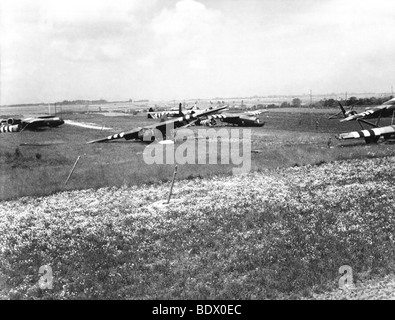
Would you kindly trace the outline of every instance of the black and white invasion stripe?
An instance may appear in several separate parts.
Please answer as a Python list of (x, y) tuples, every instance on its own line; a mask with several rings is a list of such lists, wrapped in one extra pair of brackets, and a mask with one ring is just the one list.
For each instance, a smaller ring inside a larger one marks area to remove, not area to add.
[(18, 132), (20, 129), (20, 125), (7, 125), (9, 124), (0, 126), (0, 133), (14, 132)]
[(343, 139), (344, 140), (349, 139), (368, 138), (373, 137), (377, 137), (388, 134), (392, 134), (395, 133), (395, 125), (390, 125), (392, 126), (388, 126), (379, 128), (375, 128), (357, 131), (345, 133), (343, 133), (339, 135), (339, 139)]
[(217, 119), (215, 118), (219, 119), (223, 119), (227, 117), (228, 116), (220, 114), (216, 114), (214, 115), (210, 115), (209, 118), (212, 119)]
[(262, 113), (264, 111), (253, 111), (251, 112), (246, 112), (247, 114), (254, 115), (258, 115)]
[(106, 139), (108, 140), (119, 139), (124, 137), (125, 132), (120, 132), (122, 133), (118, 133), (107, 137)]

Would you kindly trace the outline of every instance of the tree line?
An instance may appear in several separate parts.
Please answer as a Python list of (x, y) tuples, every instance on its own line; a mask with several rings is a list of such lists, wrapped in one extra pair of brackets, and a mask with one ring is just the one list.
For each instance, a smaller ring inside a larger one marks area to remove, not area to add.
[[(326, 108), (336, 108), (339, 106), (338, 103), (339, 102), (344, 106), (348, 106), (359, 105), (364, 106), (375, 105), (379, 105), (393, 98), (392, 94), (391, 96), (381, 97), (372, 97), (358, 98), (353, 96), (348, 99), (332, 99), (334, 98), (326, 99), (322, 99), (311, 104), (302, 104), (302, 100), (298, 98), (294, 98), (291, 102), (285, 101), (279, 105), (275, 104), (269, 104), (266, 108), (285, 108), (294, 107), (296, 108), (301, 107)], [(261, 107), (258, 104), (257, 107)]]

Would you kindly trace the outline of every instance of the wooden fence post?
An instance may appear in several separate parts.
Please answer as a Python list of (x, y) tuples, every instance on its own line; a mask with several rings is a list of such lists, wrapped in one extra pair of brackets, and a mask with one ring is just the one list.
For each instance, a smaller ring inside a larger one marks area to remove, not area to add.
[(175, 165), (175, 169), (173, 175), (173, 177), (169, 193), (168, 197), (167, 204), (171, 201), (170, 200), (172, 193), (174, 183), (177, 171), (177, 165)]
[(75, 162), (72, 168), (70, 173), (65, 182), (65, 184), (66, 186), (68, 182), (71, 177), (72, 173), (73, 173), (76, 166), (81, 156), (78, 156), (78, 157)]

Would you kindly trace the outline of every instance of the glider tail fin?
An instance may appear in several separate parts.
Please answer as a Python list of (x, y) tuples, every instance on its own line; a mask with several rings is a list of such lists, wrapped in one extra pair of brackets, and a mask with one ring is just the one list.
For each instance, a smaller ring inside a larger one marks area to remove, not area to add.
[(152, 120), (153, 117), (151, 113), (151, 112), (155, 112), (154, 111), (152, 107), (150, 107), (147, 114), (147, 118), (151, 118)]
[(182, 111), (182, 104), (180, 101), (179, 106), (179, 114), (180, 116), (184, 116), (184, 113)]
[(340, 102), (338, 101), (339, 106), (344, 117), (345, 119), (347, 117), (346, 112), (346, 111)]
[(341, 114), (342, 114), (344, 118), (347, 118), (348, 115), (347, 112), (343, 106), (340, 102), (341, 101), (337, 101), (338, 104), (340, 108), (340, 111), (335, 114), (331, 115), (328, 119), (338, 119)]

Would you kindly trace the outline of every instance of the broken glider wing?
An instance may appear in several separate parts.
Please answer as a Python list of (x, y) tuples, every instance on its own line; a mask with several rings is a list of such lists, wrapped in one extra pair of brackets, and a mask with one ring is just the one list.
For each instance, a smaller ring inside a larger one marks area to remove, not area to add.
[(138, 138), (138, 134), (141, 129), (142, 128), (138, 128), (133, 130), (119, 133), (112, 135), (108, 136), (105, 138), (89, 141), (88, 144), (95, 143), (110, 141), (111, 140), (124, 138), (127, 140), (133, 139), (137, 139)]
[(106, 127), (103, 125), (101, 126), (97, 124), (93, 123), (78, 122), (70, 120), (64, 120), (64, 122), (66, 125), (70, 125), (79, 127), (91, 129), (103, 131), (101, 130), (115, 130), (112, 128)]
[(341, 140), (356, 139), (363, 138), (368, 142), (373, 141), (377, 141), (383, 135), (386, 139), (390, 136), (395, 134), (395, 125), (389, 125), (391, 126), (387, 126), (365, 130), (355, 131), (346, 133), (342, 133), (337, 136), (337, 138)]
[(183, 120), (183, 116), (178, 118), (173, 120), (164, 121), (157, 124), (144, 127), (139, 127), (131, 130), (118, 133), (108, 136), (104, 138), (91, 141), (87, 142), (90, 144), (93, 143), (104, 142), (118, 139), (133, 140), (138, 140), (150, 142), (151, 138), (149, 137), (155, 136), (155, 129), (160, 131), (164, 135), (168, 129), (180, 127), (184, 125)]

